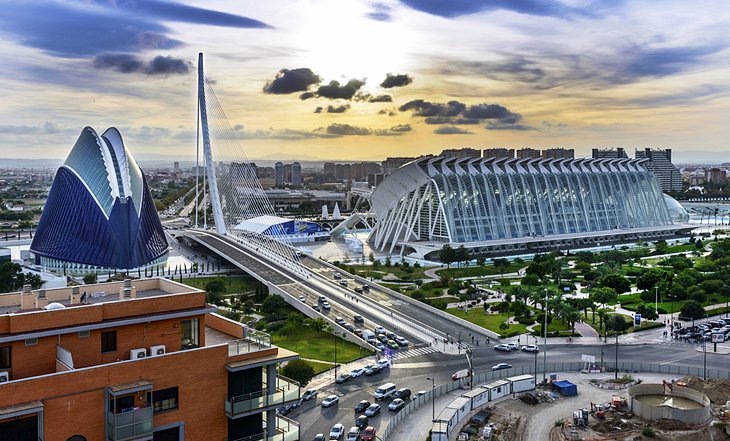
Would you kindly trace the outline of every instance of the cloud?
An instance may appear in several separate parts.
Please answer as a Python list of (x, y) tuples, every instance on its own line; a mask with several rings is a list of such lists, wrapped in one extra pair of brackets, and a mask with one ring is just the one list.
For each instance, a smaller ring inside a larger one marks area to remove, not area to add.
[(323, 111), (327, 113), (344, 113), (350, 108), (350, 104), (343, 104), (343, 105), (335, 107), (331, 105), (329, 105), (325, 108), (319, 106), (315, 109), (314, 113), (322, 113)]
[(397, 113), (395, 111), (391, 110), (381, 109), (382, 110), (378, 111), (378, 115), (380, 115), (395, 116)]
[(99, 1), (90, 3), (81, 1), (46, 1), (31, 0), (3, 6), (3, 12), (0, 16), (0, 34), (25, 46), (35, 48), (52, 55), (67, 58), (90, 57), (102, 52), (134, 52), (146, 49), (169, 49), (181, 46), (182, 42), (166, 36), (171, 31), (162, 22), (174, 21), (216, 26), (261, 28), (269, 26), (261, 22), (238, 15), (224, 13), (213, 10), (154, 0), (142, 1)]
[(473, 134), (474, 132), (468, 130), (453, 126), (446, 125), (439, 127), (433, 131), (433, 133), (441, 135), (467, 134)]
[(135, 55), (122, 53), (105, 53), (94, 56), (93, 65), (96, 69), (107, 69), (114, 70), (121, 73), (141, 73), (149, 75), (164, 75), (187, 74), (194, 68), (191, 62), (169, 56), (156, 56), (151, 61), (147, 62)]
[(67, 134), (80, 133), (81, 128), (63, 128), (55, 123), (46, 121), (43, 125), (30, 126), (26, 125), (0, 125), (0, 134), (13, 135), (43, 135), (64, 133)]
[[(428, 102), (420, 99), (407, 102), (398, 108), (401, 112), (410, 110), (414, 111), (413, 116), (423, 117), (426, 124), (446, 125), (437, 129), (433, 133), (444, 134), (457, 134), (472, 133), (464, 129), (455, 132), (455, 125), (472, 125), (479, 124), (486, 120), (492, 123), (489, 127), (495, 127), (489, 130), (501, 130), (501, 127), (507, 127), (513, 125), (522, 120), (522, 116), (518, 113), (513, 112), (503, 106), (496, 104), (483, 104), (469, 105), (453, 100), (445, 104)], [(514, 130), (521, 130), (519, 127)]]
[(430, 117), (433, 116), (443, 116), (450, 117), (459, 115), (465, 110), (466, 105), (457, 101), (450, 101), (445, 104), (433, 103), (419, 99), (407, 102), (398, 108), (401, 112), (415, 109), (414, 116)]
[(329, 125), (326, 129), (326, 133), (333, 135), (344, 136), (354, 135), (358, 136), (371, 135), (373, 131), (367, 128), (354, 126), (347, 124), (342, 124), (334, 123)]
[[(296, 92), (305, 91), (312, 85), (321, 83), (321, 78), (308, 68), (298, 68), (296, 69), (281, 69), (277, 74), (274, 80), (267, 82), (263, 89), (264, 93), (271, 94), (288, 94)], [(301, 99), (306, 99), (314, 95), (309, 96)], [(307, 91), (302, 96), (308, 93)]]
[(505, 10), (528, 15), (558, 17), (566, 17), (574, 15), (588, 15), (585, 10), (568, 7), (555, 0), (450, 0), (446, 1), (432, 0), (401, 0), (402, 3), (414, 9), (433, 15), (449, 18), (453, 18), (485, 11)]
[(368, 93), (358, 93), (354, 98), (358, 101), (365, 101), (371, 103), (392, 102), (392, 96), (387, 94), (376, 95), (372, 95)]
[(378, 21), (385, 21), (383, 22), (391, 21), (392, 17), (390, 13), (391, 7), (385, 4), (381, 3), (374, 3), (370, 6), (374, 9), (365, 16), (369, 18)]
[(311, 92), (304, 92), (298, 97), (302, 100), (305, 100), (316, 97), (315, 93)]
[(479, 124), (481, 121), (475, 118), (449, 117), (442, 117), (439, 116), (435, 117), (428, 117), (424, 119), (425, 124), (436, 125), (448, 124), (457, 125), (472, 125)]
[(496, 121), (490, 121), (484, 126), (488, 130), (494, 130), (521, 131), (525, 131), (540, 130), (537, 128), (532, 126), (520, 124), (507, 123)]
[(486, 119), (498, 119), (502, 120), (507, 119), (518, 121), (521, 117), (517, 114), (511, 112), (506, 108), (500, 105), (494, 104), (480, 104), (471, 106), (463, 112), (463, 116), (467, 118)]
[(394, 74), (388, 73), (383, 81), (380, 86), (384, 88), (388, 88), (403, 87), (413, 82), (413, 78), (406, 74)]
[(316, 91), (316, 96), (332, 99), (344, 99), (351, 100), (353, 97), (365, 83), (364, 81), (356, 79), (352, 79), (342, 86), (338, 81), (334, 80), (326, 85), (320, 85)]
[(397, 132), (407, 132), (412, 131), (412, 127), (408, 124), (405, 124), (401, 125), (397, 125), (393, 127), (390, 128), (390, 131)]

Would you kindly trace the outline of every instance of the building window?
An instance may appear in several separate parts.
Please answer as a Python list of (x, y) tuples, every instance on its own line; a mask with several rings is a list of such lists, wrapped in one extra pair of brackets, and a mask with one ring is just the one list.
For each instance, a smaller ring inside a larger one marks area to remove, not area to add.
[(88, 441), (86, 440), (88, 439), (81, 435), (74, 435), (67, 439), (67, 441)]
[(106, 331), (101, 333), (101, 353), (108, 352), (115, 352), (117, 349), (117, 340), (116, 331)]
[(153, 405), (153, 409), (154, 413), (163, 412), (178, 409), (178, 387), (177, 386), (159, 390), (152, 392), (148, 392), (148, 401), (151, 401)]
[(195, 318), (196, 319), (182, 320), (181, 323), (181, 350), (189, 349), (193, 349), (199, 347), (199, 319)]
[(0, 347), (0, 369), (11, 369), (11, 346), (6, 346), (4, 347)]
[(38, 339), (36, 338), (32, 338), (28, 339), (25, 339), (24, 344), (25, 342), (25, 346), (33, 346), (37, 345), (38, 341)]
[(90, 331), (81, 331), (77, 333), (78, 338), (86, 338), (90, 336)]

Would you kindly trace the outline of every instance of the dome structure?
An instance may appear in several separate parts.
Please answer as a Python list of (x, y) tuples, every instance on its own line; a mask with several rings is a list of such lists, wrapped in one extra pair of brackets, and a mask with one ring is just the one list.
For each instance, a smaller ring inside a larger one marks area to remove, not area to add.
[(685, 223), (689, 222), (690, 216), (682, 205), (676, 200), (672, 197), (664, 193), (664, 198), (671, 217), (674, 223)]
[(154, 262), (166, 253), (168, 246), (151, 194), (141, 170), (125, 145), (121, 135), (116, 128), (109, 128), (100, 136), (91, 127), (85, 127), (63, 165), (58, 170), (45, 205), (31, 248), (38, 264), (49, 267), (73, 264), (115, 269), (132, 269)]

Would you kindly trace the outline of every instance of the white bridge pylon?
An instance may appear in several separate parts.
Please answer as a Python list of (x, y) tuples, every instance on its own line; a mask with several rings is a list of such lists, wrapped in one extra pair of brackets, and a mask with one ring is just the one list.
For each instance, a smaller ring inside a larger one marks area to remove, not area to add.
[[(198, 64), (198, 109), (199, 121), (198, 140), (202, 133), (204, 169), (205, 171), (202, 194), (209, 194), (216, 233), (230, 238), (262, 256), (279, 264), (303, 277), (308, 278), (310, 274), (301, 263), (298, 251), (291, 244), (285, 231), (278, 225), (273, 226), (274, 231), (260, 232), (246, 231), (236, 228), (242, 221), (262, 216), (277, 216), (256, 175), (255, 167), (248, 160), (238, 138), (238, 134), (232, 128), (224, 111), (204, 73), (203, 53), (199, 53)], [(203, 203), (204, 226), (207, 227), (207, 203)], [(200, 169), (196, 162), (196, 187), (198, 184), (197, 175)], [(213, 154), (212, 137), (214, 141), (217, 155)], [(199, 193), (196, 188), (196, 208), (198, 205)], [(196, 211), (195, 229), (199, 228)]]

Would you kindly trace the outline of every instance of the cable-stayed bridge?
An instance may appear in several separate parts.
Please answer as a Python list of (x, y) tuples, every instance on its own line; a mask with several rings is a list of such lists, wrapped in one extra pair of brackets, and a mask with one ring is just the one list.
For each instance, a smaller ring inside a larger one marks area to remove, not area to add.
[[(276, 215), (239, 141), (238, 136), (228, 119), (210, 81), (205, 77), (201, 52), (198, 67), (198, 161), (201, 147), (204, 173), (196, 178), (195, 227), (182, 232), (186, 239), (210, 250), (265, 283), (272, 293), (282, 295), (291, 305), (312, 317), (322, 316), (331, 321), (338, 334), (361, 345), (366, 345), (362, 340), (334, 323), (333, 318), (339, 315), (349, 323), (355, 314), (363, 315), (365, 322), (359, 327), (372, 328), (379, 325), (410, 338), (412, 342), (446, 353), (460, 353), (464, 348), (455, 343), (460, 340), (471, 345), (472, 337), (483, 342), (486, 337), (496, 337), (493, 333), (401, 294), (381, 287), (357, 276), (351, 275), (316, 259), (300, 256), (281, 229), (265, 234), (248, 231), (238, 228), (241, 222), (258, 217)], [(332, 306), (332, 310), (319, 312), (313, 308), (323, 294)], [(340, 272), (349, 283), (346, 287), (334, 279), (334, 272)], [(365, 285), (371, 287), (368, 294), (356, 293), (352, 288)]]

